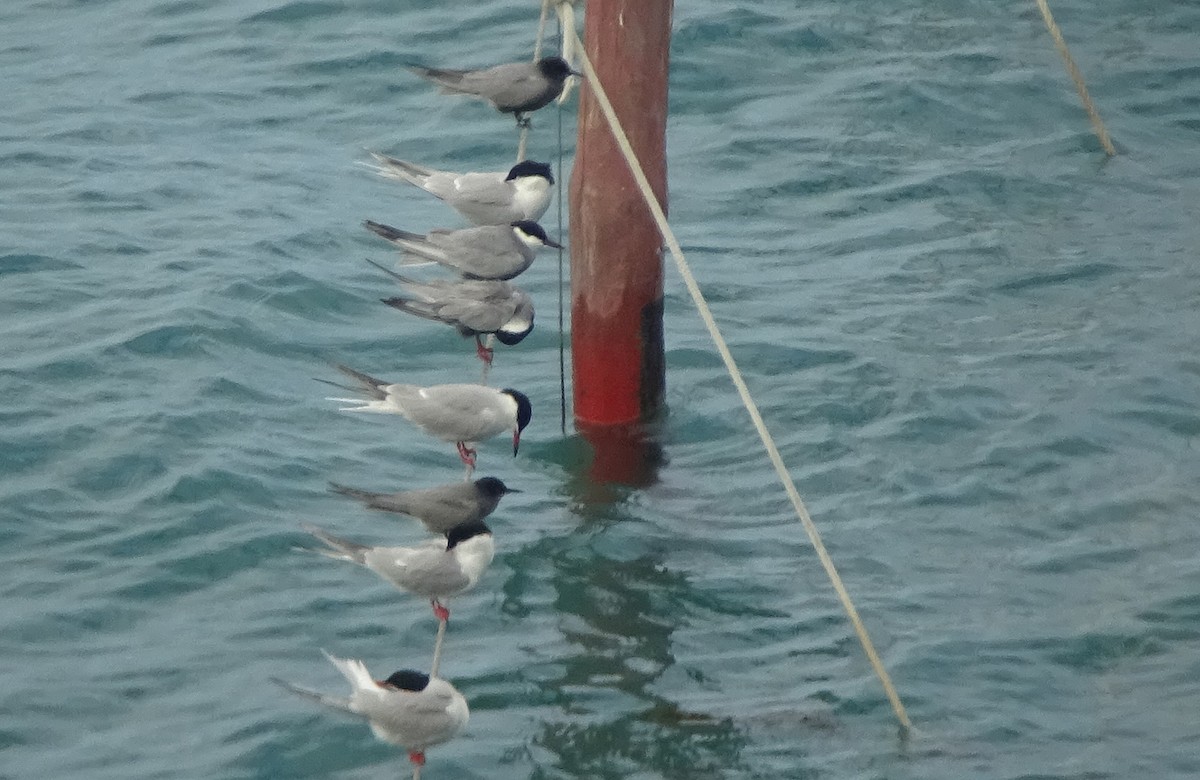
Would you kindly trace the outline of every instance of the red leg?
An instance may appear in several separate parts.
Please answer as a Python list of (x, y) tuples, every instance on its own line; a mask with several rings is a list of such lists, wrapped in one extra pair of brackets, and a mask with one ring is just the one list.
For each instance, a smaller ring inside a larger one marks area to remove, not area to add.
[(479, 335), (476, 335), (475, 338), (477, 346), (477, 357), (482, 361), (489, 366), (491, 366), (493, 361), (494, 351), (492, 348), (485, 347)]
[(464, 442), (458, 442), (457, 445), (458, 452), (463, 463), (472, 469), (475, 467), (476, 455), (476, 450), (467, 447)]
[(425, 765), (425, 756), (423, 751), (410, 751), (408, 755), (410, 762), (416, 766), (421, 767)]
[(447, 622), (449, 617), (449, 610), (436, 599), (432, 599), (431, 603), (435, 617), (441, 622)]

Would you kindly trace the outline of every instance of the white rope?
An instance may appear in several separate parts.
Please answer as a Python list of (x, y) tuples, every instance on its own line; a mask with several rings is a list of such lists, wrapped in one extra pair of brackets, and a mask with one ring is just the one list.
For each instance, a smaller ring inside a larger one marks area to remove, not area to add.
[(1110, 136), (1089, 94), (1081, 72), (1074, 61), (1061, 32), (1051, 13), (1047, 0), (1036, 0), (1045, 24), (1053, 39), (1070, 77), (1074, 83), (1089, 119), (1105, 153), (1111, 157), (1117, 154)]
[[(541, 58), (541, 54), (550, 5), (555, 0), (542, 0), (541, 8), (533, 55), (533, 62), (537, 62)], [(528, 122), (520, 127), (517, 157), (518, 164), (525, 160), (527, 155), (527, 142), (530, 128)]]
[(564, 28), (568, 39), (575, 39), (588, 86), (592, 91), (624, 156), (645, 201), (653, 216), (683, 280), (749, 414), (780, 480), (828, 576), (870, 662), (881, 682), (888, 699), (902, 727), (907, 730), (912, 726), (905, 709), (877, 652), (803, 502), (741, 374), (723, 338), (674, 234), (590, 61), (578, 39), (574, 27)]
[[(431, 678), (438, 677), (444, 638), (448, 621), (439, 621), (439, 625), (436, 637), (434, 652), (429, 675)], [(421, 765), (414, 765), (413, 769), (414, 771), (413, 776), (414, 780), (420, 780)]]
[[(483, 366), (480, 384), (487, 385), (491, 367), (491, 363), (487, 361), (483, 361)], [(495, 341), (496, 341), (494, 332), (487, 335), (484, 346), (486, 350), (492, 350), (491, 354), (494, 356)]]
[(536, 62), (541, 58), (541, 53), (549, 12), (549, 8), (554, 0), (543, 0), (541, 4), (541, 8), (538, 27), (533, 56), (533, 61)]
[(433, 657), (431, 664), (430, 677), (437, 677), (440, 664), (441, 657), (444, 638), (448, 621), (439, 621), (439, 625), (435, 641), (435, 645)]
[[(559, 37), (563, 44), (562, 55), (567, 62), (572, 62), (573, 38), (562, 39), (561, 30), (568, 24), (574, 29), (573, 10), (569, 0), (542, 0), (532, 61), (536, 62), (541, 58), (550, 6), (555, 6), (558, 19)], [(565, 364), (563, 286), (563, 248), (558, 250), (559, 318), (560, 420), (562, 432), (566, 435)], [(576, 79), (569, 76), (556, 102), (560, 108), (558, 120), (559, 162), (559, 177), (563, 169), (562, 140), (562, 105), (569, 95), (570, 89)], [(527, 158), (527, 143), (530, 126), (526, 124), (520, 129), (517, 157), (518, 164)], [(562, 186), (560, 181), (558, 200), (558, 213), (559, 243), (562, 244)], [(486, 385), (489, 366), (485, 365), (482, 382)], [(488, 336), (488, 347), (492, 346), (494, 339)]]
[[(560, 30), (567, 29), (574, 31), (576, 27), (573, 3), (569, 0), (558, 0), (556, 7)], [(575, 35), (563, 36), (561, 57), (572, 66), (577, 62), (576, 49), (581, 47), (576, 46), (577, 39)], [(565, 82), (557, 102), (561, 106), (568, 100), (572, 91), (578, 80), (573, 76), (569, 76)], [(544, 0), (549, 3), (552, 0)]]
[[(447, 621), (439, 621), (430, 671), (430, 677), (438, 677)], [(542, 46), (549, 8), (553, 0), (543, 0), (534, 50), (533, 61), (540, 59)], [(517, 156), (518, 164), (526, 159), (529, 125), (525, 124), (520, 128)], [(487, 384), (491, 366), (490, 362), (484, 362), (480, 384)], [(488, 334), (484, 348), (491, 350), (495, 348), (495, 334)], [(465, 480), (470, 481), (473, 475), (474, 469), (469, 463), (466, 467)], [(413, 780), (420, 780), (421, 766), (413, 765)]]

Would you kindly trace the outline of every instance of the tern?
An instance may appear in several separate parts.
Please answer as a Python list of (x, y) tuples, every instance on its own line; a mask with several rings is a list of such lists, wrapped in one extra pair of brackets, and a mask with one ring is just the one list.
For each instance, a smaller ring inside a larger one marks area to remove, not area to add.
[(536, 221), (547, 211), (551, 199), (551, 191), (555, 181), (549, 164), (526, 160), (518, 163), (507, 172), (481, 172), (457, 173), (438, 170), (373, 152), (369, 152), (379, 165), (371, 166), (378, 175), (414, 185), (442, 200), (475, 225), (508, 225), (515, 221), (525, 220)]
[(443, 92), (472, 96), (485, 100), (502, 113), (513, 113), (519, 127), (527, 127), (529, 122), (525, 114), (546, 106), (560, 95), (568, 76), (580, 76), (562, 57), (550, 56), (531, 62), (506, 63), (483, 69), (468, 70), (439, 69), (411, 65), (410, 70), (440, 87)]
[(410, 761), (417, 766), (425, 765), (425, 749), (447, 742), (464, 728), (469, 718), (469, 709), (464, 697), (446, 680), (412, 670), (401, 670), (380, 681), (373, 679), (362, 661), (341, 658), (325, 653), (327, 657), (351, 684), (351, 695), (345, 698), (316, 691), (273, 677), (272, 681), (286, 690), (331, 708), (367, 719), (373, 733), (381, 740), (401, 747), (408, 751)]
[(441, 600), (470, 591), (494, 557), (494, 542), (491, 530), (480, 519), (455, 525), (445, 536), (445, 541), (438, 540), (412, 547), (372, 547), (335, 536), (313, 525), (303, 525), (305, 530), (326, 545), (326, 549), (309, 550), (337, 560), (349, 561), (369, 569), (402, 590), (430, 598), (434, 614), (441, 623), (448, 620), (449, 612)]
[(523, 340), (533, 329), (534, 309), (531, 297), (519, 288), (505, 281), (493, 280), (469, 280), (420, 282), (396, 273), (372, 261), (368, 262), (391, 276), (407, 288), (409, 296), (381, 299), (389, 306), (416, 316), (453, 326), (462, 336), (475, 338), (477, 356), (490, 366), (494, 350), (483, 345), (480, 335), (493, 333), (501, 343), (511, 346)]
[(433, 261), (454, 270), (466, 279), (489, 280), (510, 280), (526, 270), (532, 263), (538, 250), (545, 246), (563, 249), (562, 245), (549, 238), (541, 226), (529, 220), (519, 220), (507, 225), (480, 226), (456, 230), (434, 230), (425, 235), (413, 233), (367, 219), (363, 226), (402, 249), (415, 263)]
[(388, 493), (372, 492), (330, 482), (329, 490), (362, 501), (368, 508), (412, 516), (421, 522), (429, 531), (444, 535), (459, 524), (480, 521), (495, 511), (504, 495), (522, 491), (508, 487), (500, 478), (485, 477), (472, 481), (458, 482), (427, 488)]
[(471, 445), (512, 429), (513, 435), (513, 455), (518, 452), (521, 433), (531, 420), (532, 408), (528, 397), (520, 391), (509, 388), (499, 390), (480, 384), (450, 384), (421, 387), (416, 385), (391, 383), (337, 364), (339, 370), (359, 382), (360, 388), (350, 388), (325, 380), (320, 381), (345, 389), (358, 390), (365, 394), (366, 398), (333, 398), (327, 399), (357, 405), (342, 407), (342, 411), (400, 414), (430, 435), (445, 441), (455, 442), (461, 459), (469, 468), (474, 468), (476, 451)]

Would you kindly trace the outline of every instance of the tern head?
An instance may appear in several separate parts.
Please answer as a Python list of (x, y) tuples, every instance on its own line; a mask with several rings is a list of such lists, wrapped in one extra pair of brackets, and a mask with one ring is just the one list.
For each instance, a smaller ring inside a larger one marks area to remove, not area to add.
[(495, 332), (496, 339), (506, 346), (512, 346), (519, 343), (532, 331), (534, 325), (531, 318), (526, 327), (518, 331), (506, 330), (499, 330)]
[(552, 81), (562, 82), (569, 76), (573, 75), (578, 76), (583, 75), (573, 70), (570, 66), (562, 57), (554, 56), (540, 59), (536, 64), (539, 71), (543, 76)]
[(516, 418), (517, 426), (514, 430), (513, 439), (513, 447), (514, 457), (517, 455), (521, 433), (530, 422), (532, 415), (532, 407), (529, 398), (522, 392), (509, 388), (505, 388), (499, 392), (510, 396), (517, 403), (517, 413)]
[(509, 493), (518, 493), (522, 491), (508, 487), (503, 481), (498, 478), (492, 477), (484, 477), (475, 481), (475, 485), (478, 491), (488, 497), (497, 499)]
[(542, 246), (547, 246), (562, 249), (562, 245), (548, 237), (543, 228), (533, 220), (522, 220), (511, 223), (514, 233), (518, 239), (527, 245), (536, 249)]
[(481, 520), (465, 521), (457, 525), (450, 529), (447, 533), (447, 550), (452, 550), (458, 545), (472, 538), (483, 535), (492, 535), (490, 528)]
[(418, 692), (424, 690), (428, 684), (430, 679), (428, 675), (414, 670), (401, 670), (394, 673), (380, 683), (381, 687), (388, 687), (399, 690)]
[(552, 186), (555, 182), (550, 165), (530, 160), (525, 160), (512, 167), (506, 177), (505, 181), (512, 181), (519, 178), (532, 177), (540, 177), (546, 179)]
[(525, 301), (517, 310), (512, 318), (494, 333), (496, 337), (503, 345), (512, 346), (522, 341), (532, 330), (534, 326), (534, 312), (531, 302)]
[(525, 327), (518, 331), (508, 330), (499, 330), (495, 332), (496, 339), (506, 346), (512, 346), (521, 342), (533, 329), (532, 318)]

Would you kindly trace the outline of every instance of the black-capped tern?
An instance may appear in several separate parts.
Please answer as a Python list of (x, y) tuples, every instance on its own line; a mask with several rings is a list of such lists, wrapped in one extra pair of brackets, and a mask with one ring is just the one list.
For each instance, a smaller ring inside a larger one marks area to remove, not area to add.
[(447, 532), (445, 541), (439, 540), (412, 547), (373, 547), (337, 537), (315, 526), (305, 524), (302, 528), (326, 545), (326, 549), (314, 549), (310, 551), (335, 559), (353, 562), (371, 570), (400, 589), (429, 598), (435, 615), (439, 621), (446, 622), (450, 613), (441, 601), (472, 589), (494, 557), (494, 542), (491, 530), (480, 519), (456, 525)]
[(434, 169), (374, 152), (369, 152), (379, 165), (370, 167), (380, 176), (409, 183), (426, 191), (443, 201), (476, 225), (508, 225), (515, 221), (526, 220), (537, 221), (546, 211), (551, 201), (551, 191), (555, 181), (549, 164), (527, 160), (518, 163), (507, 172), (481, 172), (455, 173)]
[(538, 250), (545, 246), (563, 248), (561, 244), (549, 238), (541, 226), (529, 220), (520, 220), (508, 225), (481, 226), (456, 230), (434, 230), (425, 235), (413, 233), (366, 219), (365, 227), (400, 248), (416, 262), (432, 261), (448, 267), (468, 279), (493, 280), (510, 280), (526, 270), (532, 263)]
[(522, 492), (509, 487), (497, 477), (485, 477), (472, 481), (463, 481), (427, 488), (388, 493), (373, 492), (330, 482), (330, 490), (363, 502), (368, 508), (412, 516), (432, 532), (444, 535), (461, 523), (480, 521), (495, 511), (504, 495)]
[(383, 680), (375, 681), (362, 661), (340, 658), (324, 653), (352, 686), (349, 698), (320, 692), (273, 677), (272, 681), (290, 692), (337, 710), (367, 719), (372, 731), (379, 740), (399, 746), (408, 751), (410, 762), (419, 767), (425, 763), (425, 749), (447, 742), (464, 728), (469, 718), (469, 708), (463, 695), (446, 680), (412, 670), (399, 670)]
[(476, 451), (471, 445), (511, 430), (513, 434), (513, 455), (518, 452), (521, 433), (530, 422), (532, 414), (531, 402), (523, 392), (509, 388), (497, 389), (477, 384), (450, 384), (425, 387), (387, 382), (338, 364), (338, 369), (359, 383), (359, 388), (351, 388), (324, 380), (318, 380), (344, 389), (357, 390), (365, 394), (366, 398), (333, 398), (327, 399), (357, 405), (342, 407), (342, 411), (400, 414), (430, 435), (442, 440), (456, 443), (460, 457), (469, 467), (474, 468)]
[(453, 326), (462, 336), (475, 338), (477, 356), (490, 366), (494, 350), (483, 345), (480, 335), (493, 333), (501, 343), (511, 346), (520, 342), (532, 331), (534, 324), (534, 307), (531, 297), (518, 287), (501, 280), (438, 280), (422, 282), (406, 277), (368, 260), (372, 264), (404, 285), (410, 295), (381, 299), (389, 306), (416, 316)]
[(559, 96), (568, 77), (579, 76), (562, 57), (552, 56), (533, 62), (506, 63), (483, 69), (468, 70), (439, 69), (411, 65), (410, 70), (439, 86), (443, 92), (472, 96), (485, 100), (502, 113), (513, 113), (519, 126), (528, 126), (528, 120), (524, 115), (547, 105)]

